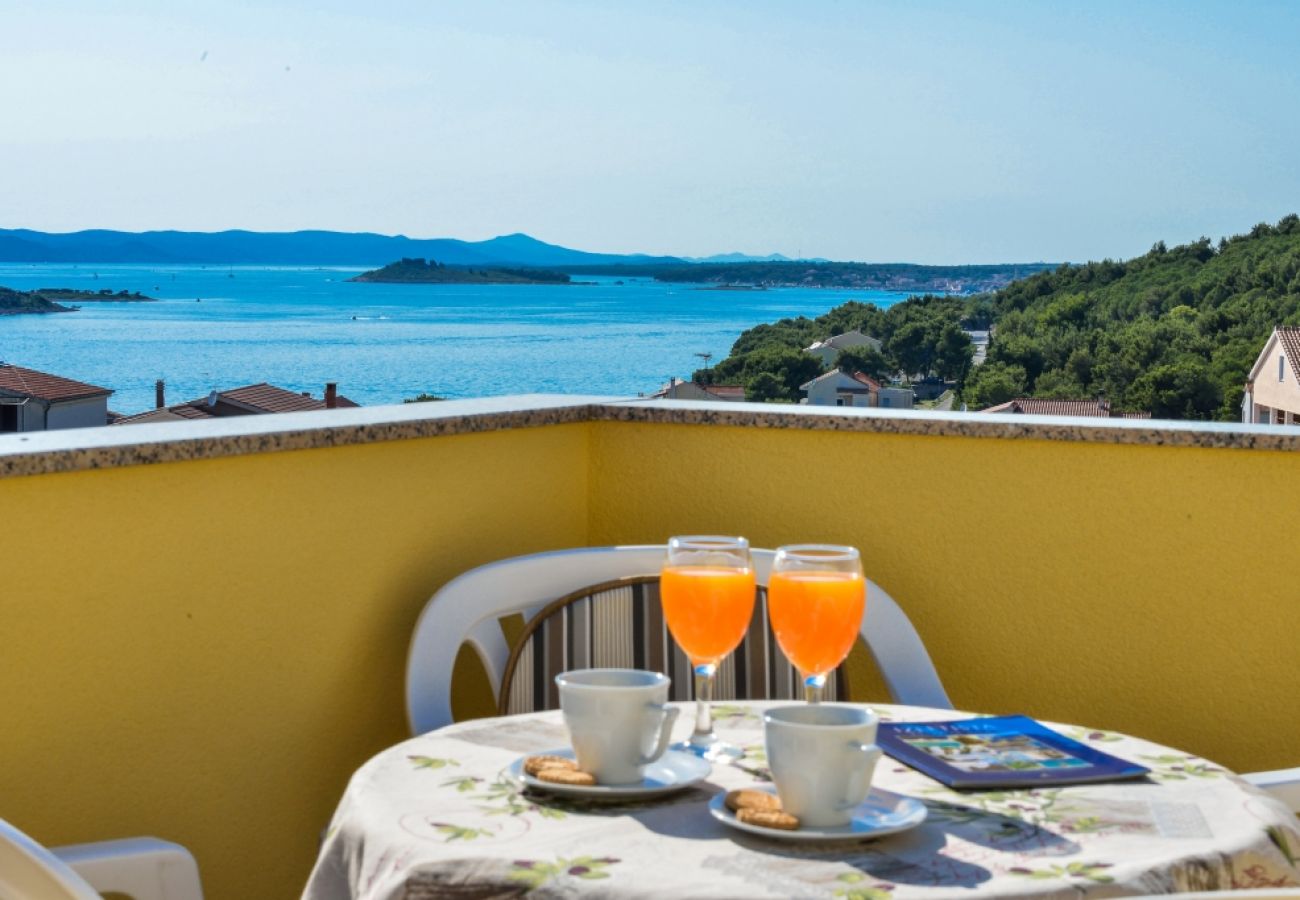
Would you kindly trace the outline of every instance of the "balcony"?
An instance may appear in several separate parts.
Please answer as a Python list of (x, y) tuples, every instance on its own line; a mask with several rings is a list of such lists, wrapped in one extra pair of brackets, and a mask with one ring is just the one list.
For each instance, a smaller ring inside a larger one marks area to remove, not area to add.
[[(1130, 732), (1248, 771), (1297, 764), (1296, 590), (1286, 571), (1300, 526), (1300, 428), (1072, 420), (585, 398), (522, 397), (12, 436), (0, 439), (0, 496), (7, 564), (0, 599), (4, 635), (2, 815), (51, 845), (155, 832), (194, 850), (211, 899), (296, 897), (311, 867), (320, 834), (351, 772), (370, 755), (406, 736), (401, 687), (408, 637), (426, 598), (459, 571), (502, 557), (567, 546), (659, 542), (675, 532), (745, 532), (758, 547), (813, 540), (859, 545), (870, 574), (908, 610), (959, 708), (1032, 715)], [(456, 686), (459, 716), (485, 714), (492, 706), (471, 654), (462, 652)], [(866, 663), (854, 656), (852, 679), (861, 698), (884, 697)]]

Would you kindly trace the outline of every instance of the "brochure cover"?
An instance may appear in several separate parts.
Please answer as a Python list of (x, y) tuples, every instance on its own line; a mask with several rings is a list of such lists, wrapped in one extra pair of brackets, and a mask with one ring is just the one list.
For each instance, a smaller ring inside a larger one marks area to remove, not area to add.
[(881, 723), (876, 741), (886, 754), (953, 788), (1005, 788), (1084, 783), (1135, 778), (1149, 773), (1147, 768), (1110, 755), (1066, 737), (1025, 716), (1004, 716), (939, 723)]

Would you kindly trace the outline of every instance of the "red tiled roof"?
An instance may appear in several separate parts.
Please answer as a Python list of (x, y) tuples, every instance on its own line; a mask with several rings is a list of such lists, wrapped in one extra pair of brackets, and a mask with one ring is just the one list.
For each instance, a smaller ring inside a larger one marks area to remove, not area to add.
[(745, 395), (745, 387), (742, 385), (725, 385), (714, 384), (702, 386), (707, 393), (715, 395), (723, 399), (728, 399), (735, 398), (743, 400)]
[(1043, 415), (1100, 417), (1109, 418), (1150, 419), (1150, 412), (1126, 412), (1112, 411), (1109, 402), (1104, 400), (1063, 400), (1028, 398), (1018, 398), (1004, 403), (978, 411), (982, 413), (1001, 413)]
[(1277, 326), (1278, 339), (1289, 362), (1293, 373), (1298, 381), (1300, 381), (1300, 326)]
[(201, 407), (197, 402), (150, 410), (140, 413), (121, 417), (112, 422), (113, 425), (132, 424), (142, 424), (154, 422), (167, 422), (179, 419), (190, 420), (216, 418), (213, 414), (206, 409), (206, 400)]
[[(223, 401), (250, 407), (255, 411), (267, 413), (320, 410), (327, 408), (324, 400), (264, 383), (260, 383), (224, 391), (218, 392), (218, 402)], [(336, 408), (356, 407), (360, 405), (339, 394), (336, 399)]]
[(867, 386), (874, 391), (879, 391), (882, 387), (879, 382), (867, 375), (859, 371), (853, 371), (849, 377)]
[(0, 363), (0, 390), (26, 396), (45, 401), (58, 401), (112, 394), (113, 390), (14, 365)]

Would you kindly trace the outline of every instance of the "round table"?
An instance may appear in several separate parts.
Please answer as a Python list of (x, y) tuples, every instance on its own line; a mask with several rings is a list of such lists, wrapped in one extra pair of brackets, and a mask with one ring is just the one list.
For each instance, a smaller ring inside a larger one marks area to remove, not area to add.
[[(559, 712), (467, 721), (408, 740), (374, 757), (353, 776), (330, 827), (303, 898), (313, 900), (590, 896), (699, 898), (814, 897), (872, 900), (941, 897), (1120, 895), (1182, 891), (1300, 885), (1300, 823), (1282, 804), (1202, 759), (1124, 735), (1053, 725), (1070, 736), (1152, 769), (1147, 781), (1008, 791), (956, 792), (888, 758), (881, 761), (874, 784), (925, 801), (929, 818), (913, 831), (854, 844), (790, 844), (736, 832), (713, 820), (706, 806), (715, 792), (767, 781), (763, 755), (762, 702), (717, 704), (714, 719), (720, 736), (746, 749), (746, 757), (732, 764), (715, 763), (710, 777), (699, 786), (651, 803), (611, 804), (565, 801), (522, 792), (503, 770), (520, 756), (568, 745)], [(939, 721), (970, 717), (953, 711), (873, 704), (883, 721)], [(678, 729), (688, 730), (691, 715), (683, 714)]]

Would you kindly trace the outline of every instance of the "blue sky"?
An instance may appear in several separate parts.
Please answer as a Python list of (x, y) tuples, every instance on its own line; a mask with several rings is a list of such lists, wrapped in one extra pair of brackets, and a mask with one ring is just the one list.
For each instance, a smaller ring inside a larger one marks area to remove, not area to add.
[(726, 2), (483, 2), (79, 3), (50, 0), (0, 12), (6, 53), (0, 55), (0, 226), (66, 231), (89, 227), (282, 230), (321, 228), (477, 239), (518, 230), (581, 249), (701, 255), (734, 250), (865, 260), (943, 263), (1081, 259), (1134, 256), (1154, 243), (1241, 232), (1300, 208), (1300, 3)]

